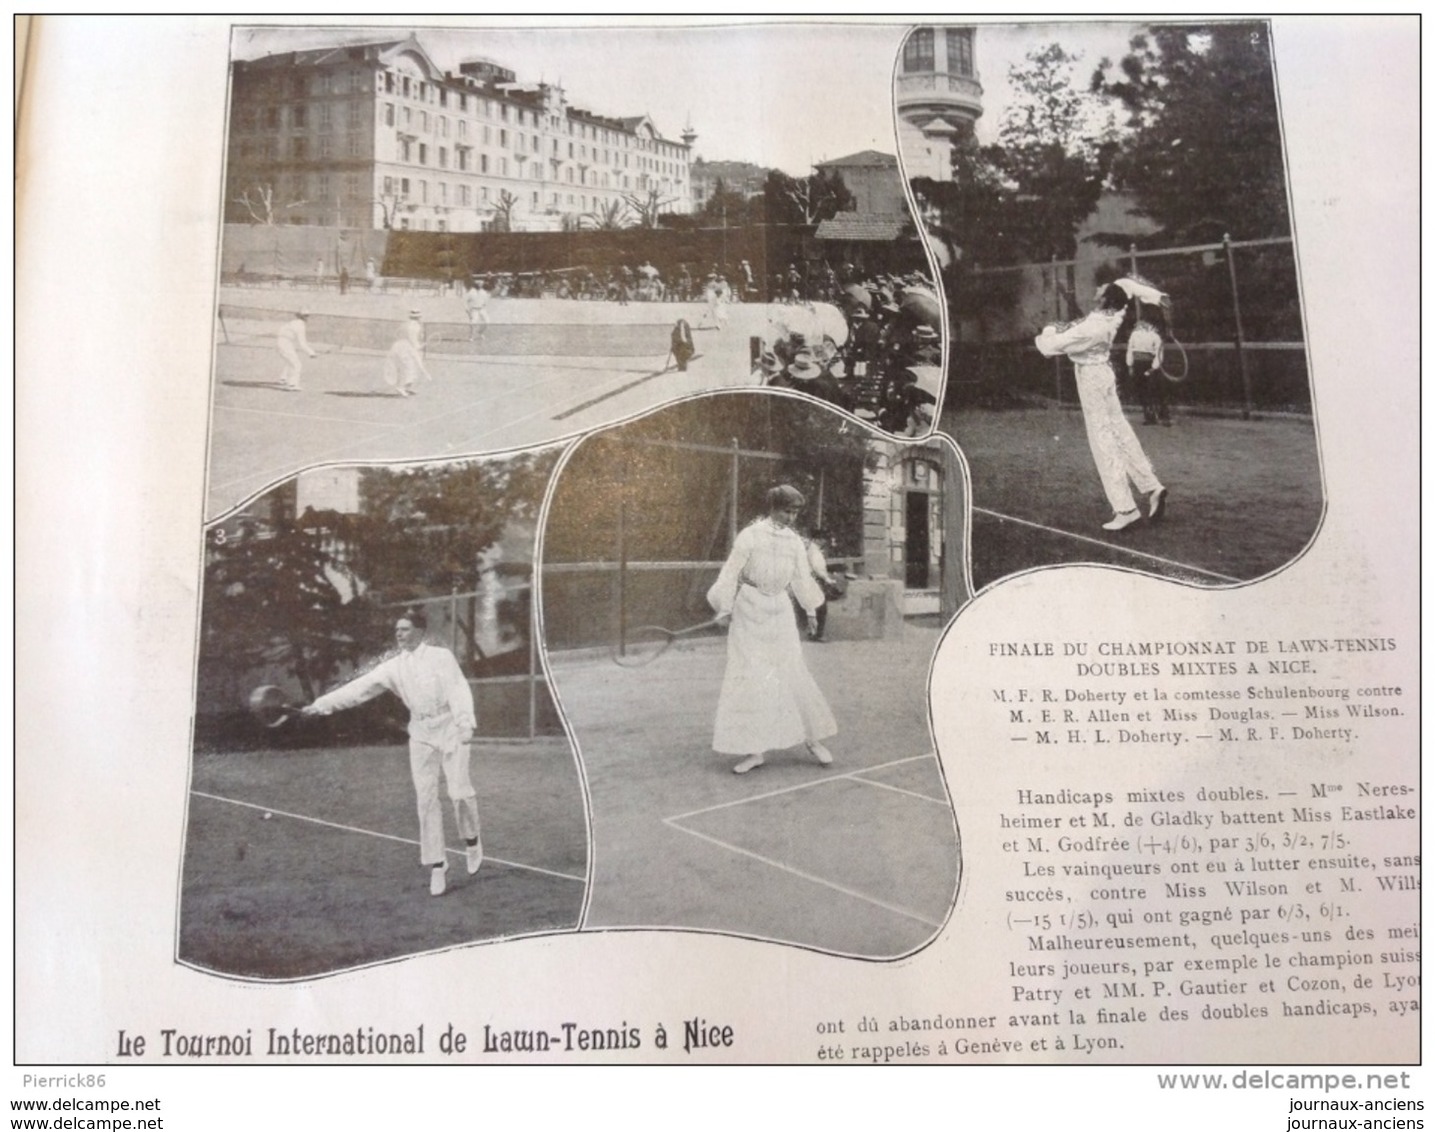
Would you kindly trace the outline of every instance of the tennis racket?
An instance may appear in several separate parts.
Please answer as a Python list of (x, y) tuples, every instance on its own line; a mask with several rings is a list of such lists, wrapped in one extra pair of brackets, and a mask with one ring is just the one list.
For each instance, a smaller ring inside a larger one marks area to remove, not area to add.
[(1179, 354), (1179, 369), (1174, 371), (1166, 365), (1171, 358), (1170, 350), (1163, 350), (1162, 366), (1159, 372), (1167, 381), (1176, 384), (1184, 382), (1189, 374), (1189, 357), (1184, 346), (1172, 335), (1171, 344)]
[(625, 667), (642, 667), (655, 660), (665, 652), (679, 639), (720, 625), (720, 619), (715, 618), (677, 631), (652, 625), (638, 627), (630, 631), (624, 640), (614, 645), (611, 651), (614, 662)]
[(256, 720), (263, 726), (271, 729), (276, 728), (287, 722), (301, 711), (300, 707), (290, 703), (282, 690), (276, 686), (262, 685), (254, 689), (249, 696), (249, 710)]

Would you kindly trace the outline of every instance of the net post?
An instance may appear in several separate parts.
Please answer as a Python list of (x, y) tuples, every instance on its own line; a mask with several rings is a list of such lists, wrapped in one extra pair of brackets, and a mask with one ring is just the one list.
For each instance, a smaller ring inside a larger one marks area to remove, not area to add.
[(1233, 256), (1233, 249), (1229, 233), (1224, 233), (1222, 239), (1223, 250), (1228, 268), (1235, 325), (1235, 344), (1242, 385), (1242, 420), (1249, 420), (1251, 416), (1252, 400), (1248, 361), (1246, 356), (1236, 269)]

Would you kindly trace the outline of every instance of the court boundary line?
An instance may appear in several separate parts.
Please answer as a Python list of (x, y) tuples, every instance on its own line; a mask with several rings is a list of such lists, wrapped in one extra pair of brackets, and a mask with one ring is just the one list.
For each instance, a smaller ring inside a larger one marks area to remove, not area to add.
[(938, 930), (943, 924), (916, 912), (847, 887), (836, 882), (823, 878), (704, 833), (677, 824), (675, 820), (666, 818), (662, 821), (671, 828), (757, 861), (806, 881), (826, 887), (850, 897)]
[(1077, 540), (1121, 553), (1180, 569), (1187, 570), (1223, 581), (1238, 584), (1246, 580), (1190, 564), (1181, 562), (1100, 539), (984, 508), (972, 506), (973, 512)]
[[(290, 478), (309, 467), (326, 462), (346, 460), (345, 454), (372, 441), (391, 439), (394, 435), (413, 431), (467, 413), (477, 413), (508, 398), (531, 392), (536, 386), (526, 385), (503, 390), (465, 403), (453, 409), (406, 421), (363, 421), (376, 431), (305, 457), (306, 463), (286, 473), (271, 469), (251, 472), (208, 487), (208, 492), (223, 491), (256, 478), (268, 485)], [(491, 436), (550, 413), (553, 406), (545, 405), (525, 415), (505, 421), (469, 439), (474, 452), (482, 451), (480, 442)], [(452, 458), (453, 453), (411, 458), (417, 463)], [(369, 458), (350, 456), (347, 460), (371, 463), (391, 459), (386, 457)], [(540, 382), (538, 387), (564, 379), (567, 375), (555, 375)], [(312, 420), (321, 419), (317, 415), (293, 414), (296, 418)], [(274, 410), (254, 409), (245, 411), (278, 413)], [(331, 423), (355, 423), (345, 420), (331, 419)], [(235, 412), (240, 407), (216, 406)], [(559, 443), (562, 438), (556, 437), (550, 442)], [(585, 396), (586, 390), (575, 395)]]
[[(418, 840), (361, 828), (269, 807), (259, 804), (192, 789), (191, 795), (284, 817), (333, 829), (392, 841), (413, 846), (419, 846)], [(493, 861), (504, 866), (586, 884), (587, 876), (580, 877), (539, 866), (525, 864), (494, 856), (485, 855), (484, 861)], [(445, 852), (462, 858), (464, 852), (445, 846)]]
[(911, 756), (836, 774), (831, 774), (806, 782), (779, 788), (675, 815), (661, 820), (673, 822), (802, 790), (814, 788), (825, 784), (847, 780), (858, 781), (868, 785), (885, 785), (872, 780), (861, 779), (860, 775), (928, 758), (936, 759), (936, 751), (932, 751), (919, 755)]

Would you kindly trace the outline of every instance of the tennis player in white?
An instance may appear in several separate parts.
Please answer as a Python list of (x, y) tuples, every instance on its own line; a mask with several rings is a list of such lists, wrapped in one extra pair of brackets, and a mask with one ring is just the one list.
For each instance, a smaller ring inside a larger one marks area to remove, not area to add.
[(422, 863), (430, 869), (430, 895), (439, 896), (445, 892), (447, 864), (442, 806), (439, 797), (439, 779), (444, 777), (464, 844), (467, 873), (476, 874), (483, 860), (478, 809), (469, 769), (470, 747), (476, 723), (472, 691), (450, 650), (424, 642), (428, 621), (421, 610), (409, 610), (396, 621), (395, 632), (399, 652), (370, 671), (320, 697), (302, 710), (304, 715), (327, 715), (356, 706), (390, 690), (409, 708), (410, 767), (417, 798)]

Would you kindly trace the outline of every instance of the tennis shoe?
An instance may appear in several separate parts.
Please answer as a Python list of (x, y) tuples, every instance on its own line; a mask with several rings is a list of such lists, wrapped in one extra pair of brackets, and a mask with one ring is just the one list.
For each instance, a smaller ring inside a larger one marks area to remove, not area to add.
[(1140, 521), (1142, 517), (1139, 509), (1134, 509), (1119, 513), (1102, 525), (1103, 529), (1112, 532), (1121, 531)]
[(733, 773), (740, 775), (745, 774), (754, 769), (763, 765), (765, 757), (761, 754), (756, 754), (750, 756), (743, 760), (733, 767)]
[(807, 744), (808, 750), (816, 759), (819, 764), (825, 766), (831, 765), (833, 761), (833, 756), (829, 749), (822, 743), (813, 741)]
[(446, 890), (446, 876), (447, 864), (430, 868), (430, 880), (429, 887), (430, 895), (435, 897), (442, 896)]
[(466, 868), (469, 875), (476, 874), (480, 869), (483, 859), (483, 851), (481, 841), (465, 847), (465, 856)]

